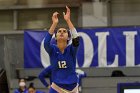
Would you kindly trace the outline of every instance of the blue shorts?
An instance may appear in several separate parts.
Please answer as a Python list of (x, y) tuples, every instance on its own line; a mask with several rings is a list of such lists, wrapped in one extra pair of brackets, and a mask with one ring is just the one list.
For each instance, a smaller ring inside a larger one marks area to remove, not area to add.
[(71, 91), (77, 86), (77, 83), (69, 84), (61, 84), (55, 83), (55, 84), (64, 89)]

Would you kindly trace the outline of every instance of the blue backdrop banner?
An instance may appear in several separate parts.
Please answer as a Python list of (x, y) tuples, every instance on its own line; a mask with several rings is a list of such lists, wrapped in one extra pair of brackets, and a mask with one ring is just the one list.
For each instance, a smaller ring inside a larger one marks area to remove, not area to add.
[[(124, 66), (129, 67), (140, 66), (140, 41), (140, 27), (117, 27), (113, 28), (105, 28), (85, 29), (78, 29), (77, 27), (77, 30), (80, 36), (80, 44), (77, 55), (77, 67), (113, 67)], [(44, 47), (44, 39), (46, 32), (47, 31), (34, 31), (26, 30), (24, 33), (24, 67), (27, 68), (39, 68), (46, 67), (50, 65), (50, 61), (49, 56), (45, 50)], [(53, 44), (55, 41), (53, 38), (52, 40)]]

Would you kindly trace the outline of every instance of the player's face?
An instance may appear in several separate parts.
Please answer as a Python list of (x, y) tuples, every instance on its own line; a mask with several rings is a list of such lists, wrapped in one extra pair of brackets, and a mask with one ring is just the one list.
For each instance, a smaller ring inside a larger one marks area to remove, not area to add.
[(68, 38), (68, 31), (64, 28), (60, 28), (57, 30), (56, 37), (57, 42), (58, 40), (62, 40), (67, 42)]
[(33, 88), (29, 88), (28, 91), (28, 93), (35, 93), (35, 90)]

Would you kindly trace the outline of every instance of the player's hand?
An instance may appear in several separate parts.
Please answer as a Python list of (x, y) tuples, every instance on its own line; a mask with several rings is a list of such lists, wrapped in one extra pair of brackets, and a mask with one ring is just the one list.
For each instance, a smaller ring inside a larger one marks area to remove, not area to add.
[(67, 21), (71, 20), (70, 19), (70, 9), (67, 5), (66, 7), (66, 12), (67, 13), (63, 12), (64, 19)]
[(57, 24), (59, 22), (58, 17), (59, 12), (58, 14), (58, 12), (54, 12), (52, 16), (52, 19), (53, 23)]

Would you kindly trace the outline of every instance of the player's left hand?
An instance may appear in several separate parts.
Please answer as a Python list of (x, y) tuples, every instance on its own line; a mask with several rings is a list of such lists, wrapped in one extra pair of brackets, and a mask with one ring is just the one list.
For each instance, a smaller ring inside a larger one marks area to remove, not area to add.
[(67, 21), (71, 20), (70, 19), (70, 9), (67, 5), (66, 7), (66, 12), (67, 13), (63, 12), (64, 19)]

